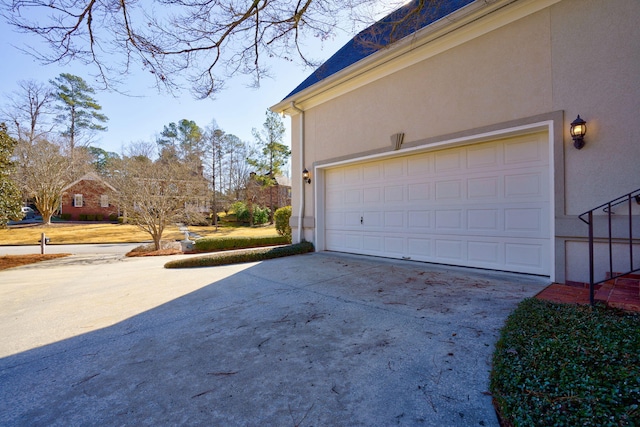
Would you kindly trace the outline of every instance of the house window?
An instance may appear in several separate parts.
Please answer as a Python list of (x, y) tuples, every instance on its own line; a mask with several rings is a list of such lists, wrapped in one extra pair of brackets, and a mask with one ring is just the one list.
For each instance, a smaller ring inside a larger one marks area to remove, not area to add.
[(100, 206), (104, 208), (109, 207), (109, 204), (108, 195), (104, 194), (100, 196)]
[(77, 207), (82, 207), (83, 205), (83, 195), (81, 194), (75, 194), (74, 197), (74, 206)]

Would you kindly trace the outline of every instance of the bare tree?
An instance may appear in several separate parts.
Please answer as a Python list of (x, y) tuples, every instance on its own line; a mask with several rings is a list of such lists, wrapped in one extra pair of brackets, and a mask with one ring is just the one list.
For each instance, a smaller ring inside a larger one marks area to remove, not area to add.
[(7, 122), (15, 138), (21, 141), (26, 141), (31, 144), (38, 139), (42, 138), (46, 138), (53, 128), (50, 118), (53, 116), (52, 103), (55, 97), (50, 86), (38, 82), (33, 80), (27, 80), (18, 82), (18, 89), (8, 96), (8, 103), (2, 109), (3, 120)]
[(24, 158), (28, 159), (22, 166), (25, 171), (21, 182), (27, 195), (33, 197), (36, 207), (42, 216), (44, 224), (50, 225), (53, 214), (59, 209), (62, 197), (63, 188), (71, 182), (71, 160), (63, 154), (60, 145), (41, 139), (30, 145), (25, 141), (20, 142), (18, 149), (24, 150)]
[(207, 183), (200, 176), (194, 175), (190, 169), (180, 162), (154, 161), (143, 156), (125, 157), (121, 160), (114, 162), (114, 170), (112, 174), (112, 181), (119, 193), (118, 198), (119, 208), (125, 212), (128, 220), (152, 237), (156, 251), (161, 249), (162, 236), (167, 226), (184, 220), (185, 216), (193, 211), (194, 205), (200, 205), (206, 198), (206, 191)]
[(219, 195), (222, 190), (222, 161), (225, 153), (223, 144), (225, 136), (224, 130), (220, 129), (215, 120), (205, 129), (204, 138), (207, 146), (206, 150), (205, 171), (207, 171), (210, 178), (211, 188), (211, 205), (213, 225), (218, 229), (218, 221)]
[[(201, 99), (210, 96), (220, 88), (224, 78), (240, 73), (252, 75), (256, 84), (269, 72), (265, 62), (274, 57), (310, 65), (315, 63), (305, 52), (305, 42), (312, 38), (326, 39), (332, 37), (340, 27), (373, 22), (368, 13), (390, 12), (405, 3), (401, 0), (382, 2), (375, 0), (264, 0), (238, 1), (152, 0), (145, 2), (130, 0), (109, 1), (77, 0), (2, 0), (4, 18), (18, 30), (36, 35), (48, 46), (43, 50), (30, 49), (31, 54), (48, 63), (75, 60), (93, 63), (106, 86), (136, 63), (154, 76), (157, 85), (171, 91), (180, 87), (184, 75), (195, 93)], [(443, 0), (414, 0), (396, 20), (399, 25), (390, 25), (380, 33), (404, 35), (405, 15), (418, 16), (424, 8)]]

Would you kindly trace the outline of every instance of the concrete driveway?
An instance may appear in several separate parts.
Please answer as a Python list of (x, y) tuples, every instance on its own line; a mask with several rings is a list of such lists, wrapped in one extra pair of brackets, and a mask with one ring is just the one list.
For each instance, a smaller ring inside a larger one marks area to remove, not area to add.
[(128, 259), (110, 256), (78, 256), (0, 272), (0, 425), (60, 426), (89, 425), (354, 426), (358, 425), (499, 426), (487, 391), (491, 357), (500, 327), (519, 301), (545, 288), (546, 279), (435, 266), (427, 264), (323, 253), (317, 253), (257, 263), (202, 269), (164, 270), (162, 264), (173, 257)]

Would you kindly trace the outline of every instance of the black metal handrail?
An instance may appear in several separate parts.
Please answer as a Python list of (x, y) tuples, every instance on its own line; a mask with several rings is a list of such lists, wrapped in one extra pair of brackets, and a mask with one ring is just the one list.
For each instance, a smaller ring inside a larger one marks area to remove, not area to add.
[[(590, 304), (594, 304), (595, 285), (635, 272), (640, 270), (640, 268), (634, 267), (634, 255), (633, 246), (640, 243), (640, 238), (633, 236), (633, 201), (640, 205), (640, 189), (636, 190), (605, 203), (579, 215), (579, 219), (588, 225), (589, 229), (589, 265), (590, 287)], [(607, 214), (607, 228), (604, 237), (608, 243), (608, 255), (609, 267), (608, 276), (601, 280), (596, 281), (594, 269), (594, 212), (601, 209)], [(628, 236), (621, 235), (614, 237), (613, 233), (612, 220), (613, 215), (612, 208), (627, 202), (628, 206)], [(628, 244), (629, 252), (629, 266), (628, 271), (614, 272), (613, 261), (613, 245), (614, 239), (619, 242)]]

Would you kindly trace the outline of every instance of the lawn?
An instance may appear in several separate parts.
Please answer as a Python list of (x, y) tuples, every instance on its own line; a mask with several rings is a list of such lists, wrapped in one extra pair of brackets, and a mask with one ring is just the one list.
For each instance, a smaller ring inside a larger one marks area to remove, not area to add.
[[(55, 223), (49, 226), (39, 225), (24, 227), (14, 227), (7, 229), (0, 229), (0, 245), (37, 245), (41, 237), (41, 233), (45, 233), (50, 240), (50, 244), (118, 243), (134, 243), (151, 241), (150, 235), (142, 231), (137, 226), (122, 224), (99, 223), (75, 224)], [(202, 237), (227, 236), (276, 236), (275, 226), (255, 227), (223, 226), (216, 231), (215, 227), (199, 227), (189, 227), (189, 231), (196, 233)], [(184, 234), (175, 226), (170, 226), (163, 235), (163, 240), (183, 240)]]

